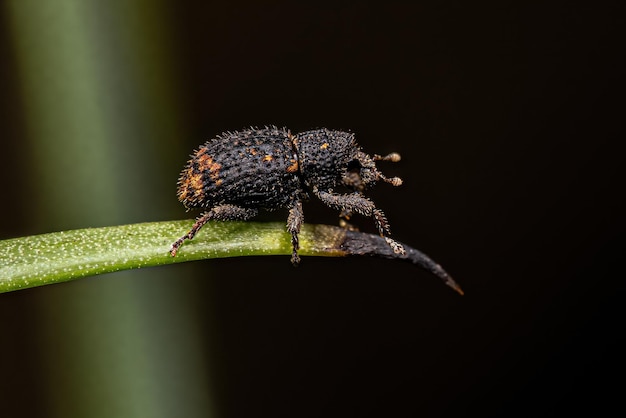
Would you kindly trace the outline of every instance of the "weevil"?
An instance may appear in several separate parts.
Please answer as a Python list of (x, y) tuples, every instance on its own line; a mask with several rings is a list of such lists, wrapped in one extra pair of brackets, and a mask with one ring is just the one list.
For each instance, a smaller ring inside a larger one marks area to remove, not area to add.
[[(291, 261), (296, 266), (299, 262), (299, 233), (304, 220), (302, 202), (308, 200), (312, 194), (326, 205), (339, 211), (342, 218), (348, 219), (353, 213), (372, 218), (378, 232), (396, 254), (405, 254), (403, 246), (390, 238), (390, 227), (383, 211), (364, 195), (365, 190), (380, 181), (396, 186), (403, 184), (399, 177), (387, 178), (376, 167), (376, 161), (400, 162), (400, 154), (394, 153), (383, 156), (365, 154), (357, 143), (353, 133), (323, 128), (294, 134), (285, 128), (272, 126), (224, 133), (206, 142), (194, 152), (181, 173), (177, 185), (177, 197), (187, 209), (204, 209), (190, 230), (171, 245), (170, 254), (174, 257), (184, 241), (192, 239), (209, 220), (247, 220), (257, 215), (260, 209), (272, 211), (281, 208), (288, 208), (287, 230), (291, 235), (292, 252)], [(339, 187), (346, 189), (348, 193), (339, 193), (334, 190)]]

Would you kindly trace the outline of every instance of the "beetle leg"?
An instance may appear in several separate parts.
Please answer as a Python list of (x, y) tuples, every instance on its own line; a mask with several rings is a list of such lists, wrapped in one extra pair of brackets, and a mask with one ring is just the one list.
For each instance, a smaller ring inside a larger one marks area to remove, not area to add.
[[(355, 191), (360, 192), (364, 191), (365, 185), (362, 180), (358, 173), (353, 171), (347, 171), (342, 177), (342, 181), (343, 185)], [(353, 212), (345, 208), (342, 208), (339, 217), (339, 224), (341, 227), (351, 231), (358, 231), (358, 228), (350, 223), (349, 222)]]
[(234, 205), (226, 204), (217, 206), (206, 212), (196, 219), (196, 221), (188, 233), (181, 237), (172, 244), (170, 251), (171, 256), (174, 257), (185, 240), (191, 240), (202, 227), (210, 220), (217, 220), (221, 221), (234, 220), (246, 220), (254, 216), (258, 213), (258, 209), (245, 208)]
[(405, 251), (402, 245), (388, 237), (390, 233), (390, 228), (383, 211), (377, 208), (371, 200), (357, 193), (349, 194), (337, 194), (326, 191), (321, 191), (314, 187), (313, 193), (324, 203), (328, 206), (341, 211), (345, 211), (354, 212), (364, 216), (371, 217), (374, 221), (376, 227), (381, 237), (383, 237), (396, 254), (404, 254)]
[(299, 239), (298, 235), (304, 220), (304, 216), (302, 207), (302, 203), (299, 198), (295, 198), (290, 206), (287, 224), (287, 230), (291, 233), (292, 253), (291, 261), (294, 266), (298, 265), (300, 261), (300, 257), (298, 256), (297, 251), (299, 248)]

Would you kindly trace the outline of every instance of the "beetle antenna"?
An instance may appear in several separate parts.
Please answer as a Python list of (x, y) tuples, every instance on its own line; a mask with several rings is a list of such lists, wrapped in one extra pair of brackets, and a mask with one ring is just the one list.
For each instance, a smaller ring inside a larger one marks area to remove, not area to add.
[(401, 160), (401, 156), (398, 152), (393, 152), (385, 156), (381, 156), (377, 154), (373, 154), (373, 160), (376, 161), (383, 161), (398, 162)]
[[(372, 158), (375, 161), (381, 161), (400, 162), (401, 158), (400, 154), (396, 152), (393, 152), (385, 156), (374, 154)], [(382, 180), (395, 186), (400, 186), (403, 182), (400, 177), (396, 177), (388, 178), (381, 173), (377, 170), (378, 177)]]
[(394, 186), (398, 186), (402, 185), (403, 182), (401, 178), (397, 177), (388, 178), (382, 174), (383, 173), (378, 172), (378, 177), (385, 182), (386, 182)]

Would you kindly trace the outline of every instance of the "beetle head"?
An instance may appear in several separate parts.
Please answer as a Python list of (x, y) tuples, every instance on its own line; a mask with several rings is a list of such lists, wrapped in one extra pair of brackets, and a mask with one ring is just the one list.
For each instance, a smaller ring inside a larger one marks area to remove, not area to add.
[(360, 192), (374, 185), (380, 180), (391, 184), (394, 186), (400, 186), (403, 181), (398, 177), (393, 177), (389, 178), (383, 175), (378, 169), (376, 165), (376, 161), (385, 161), (398, 162), (401, 158), (398, 153), (392, 153), (386, 156), (382, 156), (375, 154), (373, 157), (359, 150), (356, 154), (354, 159), (348, 163), (349, 164), (341, 182), (346, 186)]
[(371, 156), (361, 151), (354, 138), (354, 134), (342, 131), (332, 131), (325, 128), (301, 133), (294, 138), (294, 143), (300, 162), (300, 172), (306, 184), (311, 187), (315, 186), (322, 190), (328, 190), (340, 184), (353, 190), (360, 192), (373, 185), (380, 180), (397, 186), (403, 183), (399, 177), (387, 178), (376, 168), (376, 161), (387, 161), (396, 162), (400, 160), (400, 154), (393, 153), (383, 157), (379, 155)]

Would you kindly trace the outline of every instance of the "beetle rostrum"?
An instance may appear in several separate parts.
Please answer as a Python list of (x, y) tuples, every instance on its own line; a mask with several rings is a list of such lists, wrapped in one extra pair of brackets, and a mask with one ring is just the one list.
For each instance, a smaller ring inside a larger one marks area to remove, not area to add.
[[(291, 234), (292, 252), (291, 262), (296, 266), (300, 260), (298, 255), (299, 243), (298, 236), (304, 220), (302, 202), (314, 195), (328, 206), (339, 211), (342, 218), (349, 219), (353, 213), (372, 218), (379, 233), (397, 254), (405, 254), (402, 245), (390, 238), (390, 227), (384, 214), (363, 192), (381, 180), (397, 187), (403, 183), (399, 177), (386, 178), (377, 168), (376, 161), (398, 162), (401, 156), (395, 152), (385, 156), (376, 155), (371, 156), (363, 152), (356, 142), (353, 133), (322, 128), (295, 134), (284, 128), (267, 127), (262, 129), (254, 128), (224, 133), (206, 142), (195, 151), (179, 176), (177, 196), (187, 209), (200, 208), (205, 210), (188, 232), (172, 244), (170, 254), (174, 257), (184, 241), (192, 238), (210, 220), (248, 220), (257, 214), (260, 209), (272, 211), (281, 208), (288, 208), (287, 231)], [(337, 193), (334, 188), (345, 188), (348, 193)]]

